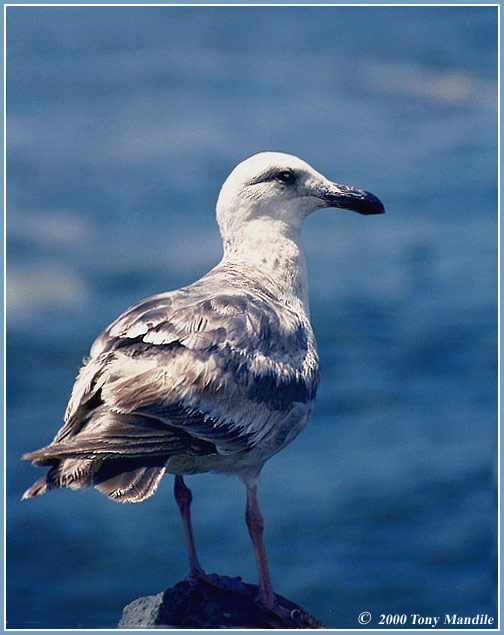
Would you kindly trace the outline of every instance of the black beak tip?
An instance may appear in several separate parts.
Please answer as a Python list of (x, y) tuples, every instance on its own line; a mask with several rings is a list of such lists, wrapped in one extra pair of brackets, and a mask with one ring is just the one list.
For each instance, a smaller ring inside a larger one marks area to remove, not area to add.
[(377, 215), (385, 213), (385, 208), (383, 204), (379, 198), (372, 194), (368, 192), (365, 193), (365, 198), (362, 199), (359, 206), (354, 209), (359, 213), (365, 215)]
[(329, 205), (338, 208), (346, 209), (364, 215), (377, 215), (385, 213), (385, 209), (383, 204), (380, 199), (370, 192), (347, 186), (335, 184), (333, 191), (326, 195), (325, 199)]

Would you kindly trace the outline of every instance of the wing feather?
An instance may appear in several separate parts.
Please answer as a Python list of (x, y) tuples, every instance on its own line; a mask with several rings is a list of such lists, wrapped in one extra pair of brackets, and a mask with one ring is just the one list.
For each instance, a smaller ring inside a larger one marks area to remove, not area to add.
[[(211, 273), (190, 287), (148, 298), (124, 311), (94, 342), (89, 357), (78, 376), (66, 411), (64, 424), (50, 445), (26, 456), (38, 464), (54, 465), (46, 482), (33, 486), (37, 493), (62, 481), (85, 482), (84, 474), (96, 474), (102, 457), (167, 457), (183, 454), (194, 456), (222, 455), (251, 449), (267, 436), (281, 418), (287, 418), (292, 408), (301, 404), (311, 405), (318, 385), (318, 362), (313, 334), (307, 318), (288, 310), (257, 285), (252, 291), (243, 292), (241, 280), (233, 281), (219, 273)], [(135, 488), (141, 481), (146, 484), (142, 491), (153, 491), (162, 470), (158, 458), (144, 469), (137, 465), (123, 485), (131, 488), (133, 498), (142, 495)], [(106, 489), (122, 491), (119, 478), (101, 466)]]

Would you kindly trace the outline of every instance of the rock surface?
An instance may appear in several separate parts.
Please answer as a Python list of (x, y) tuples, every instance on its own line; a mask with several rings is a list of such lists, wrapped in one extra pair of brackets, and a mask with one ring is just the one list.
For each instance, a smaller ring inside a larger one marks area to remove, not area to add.
[(264, 609), (255, 601), (259, 589), (257, 585), (243, 583), (240, 578), (231, 578), (213, 575), (212, 580), (215, 584), (200, 580), (194, 582), (182, 581), (167, 590), (156, 595), (139, 598), (126, 606), (119, 624), (119, 628), (135, 628), (148, 627), (157, 628), (263, 628), (268, 629), (323, 628), (323, 624), (290, 600), (277, 595), (278, 602), (286, 610), (282, 617)]

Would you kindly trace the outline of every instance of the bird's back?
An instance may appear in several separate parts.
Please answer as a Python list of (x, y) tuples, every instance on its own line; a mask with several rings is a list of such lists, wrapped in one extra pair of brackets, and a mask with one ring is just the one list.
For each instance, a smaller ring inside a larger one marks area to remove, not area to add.
[(318, 383), (318, 357), (309, 320), (302, 310), (286, 307), (274, 294), (266, 279), (256, 272), (222, 263), (200, 280), (179, 290), (150, 297), (131, 307), (115, 320), (96, 340), (75, 384), (62, 427), (50, 445), (26, 456), (39, 465), (50, 465), (49, 473), (27, 491), (27, 497), (43, 493), (53, 487), (94, 485), (118, 501), (140, 501), (153, 493), (165, 470), (176, 473), (188, 473), (208, 470), (234, 472), (246, 479), (255, 476), (267, 459), (293, 439), (309, 418)]

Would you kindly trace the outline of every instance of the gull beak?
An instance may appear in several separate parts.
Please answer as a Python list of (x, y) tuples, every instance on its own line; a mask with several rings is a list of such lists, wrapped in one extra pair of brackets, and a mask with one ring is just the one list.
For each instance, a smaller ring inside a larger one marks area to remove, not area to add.
[(354, 211), (360, 214), (367, 215), (383, 214), (385, 210), (384, 206), (378, 198), (369, 192), (352, 187), (329, 182), (328, 187), (323, 190), (321, 197), (328, 207), (335, 207)]

